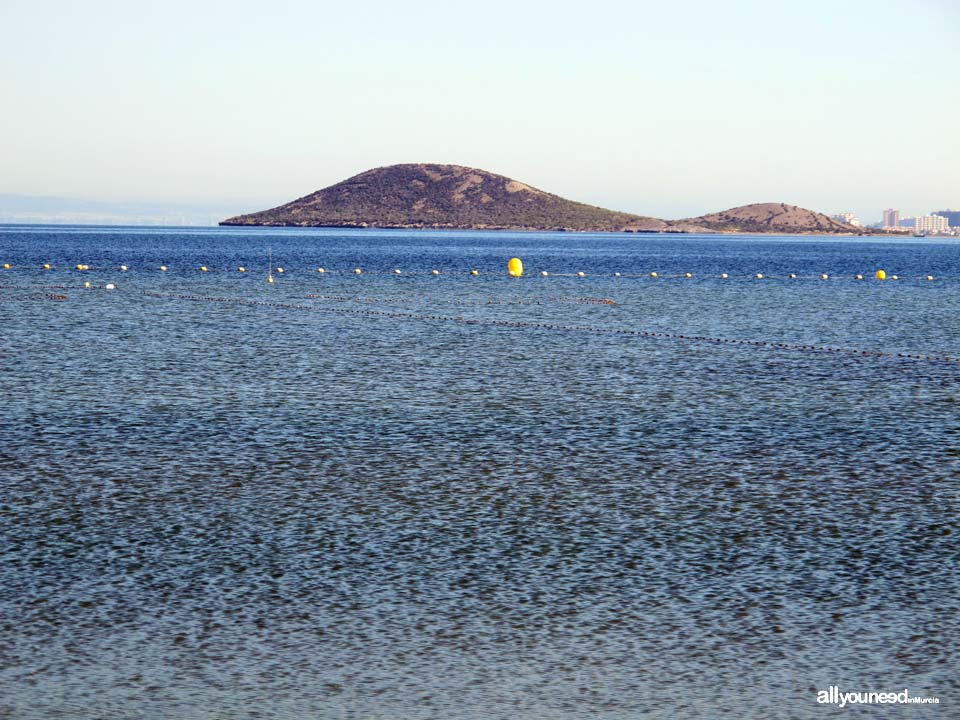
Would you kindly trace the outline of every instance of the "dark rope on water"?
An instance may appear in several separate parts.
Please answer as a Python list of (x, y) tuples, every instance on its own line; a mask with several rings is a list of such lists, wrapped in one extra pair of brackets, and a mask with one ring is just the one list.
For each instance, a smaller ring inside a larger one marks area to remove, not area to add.
[(145, 296), (163, 299), (172, 299), (256, 307), (264, 307), (385, 319), (438, 321), (453, 322), (460, 324), (515, 328), (527, 328), (547, 330), (677, 340), (722, 345), (762, 348), (790, 351), (801, 351), (869, 357), (885, 357), (941, 363), (960, 363), (960, 358), (946, 355), (914, 354), (808, 344), (787, 343), (694, 335), (644, 330), (576, 325), (559, 323), (470, 318), (455, 316), (376, 310), (322, 307), (283, 302), (250, 300), (236, 298), (144, 291)]

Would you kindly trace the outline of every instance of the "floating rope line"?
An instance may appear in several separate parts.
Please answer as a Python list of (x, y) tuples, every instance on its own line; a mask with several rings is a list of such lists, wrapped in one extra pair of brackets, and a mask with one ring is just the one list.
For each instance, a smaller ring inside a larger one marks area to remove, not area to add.
[(11, 285), (1, 284), (0, 289), (38, 290), (45, 289), (79, 289), (84, 286), (59, 284), (47, 285)]
[(322, 307), (292, 303), (188, 294), (144, 291), (145, 296), (163, 299), (172, 299), (256, 307), (265, 307), (386, 319), (440, 321), (453, 322), (461, 324), (517, 328), (526, 328), (677, 340), (722, 345), (730, 345), (793, 351), (852, 355), (866, 357), (886, 357), (942, 363), (960, 363), (960, 357), (944, 355), (918, 354), (891, 352), (810, 344), (786, 343), (629, 329), (606, 328), (558, 323), (492, 319), (377, 310), (368, 310)]
[[(463, 306), (514, 305), (538, 305), (549, 303), (616, 305), (615, 301), (608, 298), (576, 297), (548, 297), (539, 299), (525, 298), (490, 299), (485, 300), (442, 299), (438, 301)], [(308, 293), (305, 297), (321, 301), (394, 304), (423, 302), (424, 298), (408, 296), (396, 297), (374, 297), (329, 295)]]
[[(862, 282), (866, 280), (887, 281), (957, 281), (955, 276), (937, 276), (926, 273), (911, 276), (892, 274), (888, 275), (882, 270), (839, 275), (825, 272), (799, 275), (793, 272), (780, 275), (770, 275), (760, 272), (732, 276), (726, 272), (695, 273), (691, 272), (662, 273), (655, 270), (644, 272), (549, 272), (545, 270), (535, 270), (524, 276), (531, 278), (574, 278), (581, 279), (618, 278), (654, 281), (665, 280), (725, 280), (780, 281), (853, 281)], [(358, 267), (347, 269), (330, 269), (316, 266), (294, 268), (274, 267), (271, 262), (271, 270), (281, 274), (294, 274), (354, 276), (436, 277), (447, 276), (454, 277), (473, 276), (503, 277), (505, 273), (495, 270), (403, 270), (396, 268), (389, 270), (364, 270)], [(22, 265), (7, 263), (0, 264), (0, 271), (81, 272), (128, 272), (131, 268), (127, 265), (91, 265), (83, 263), (56, 265), (49, 263)], [(217, 267), (205, 265), (185, 266), (154, 265), (139, 268), (140, 270), (189, 274), (201, 274), (228, 273), (236, 275), (248, 275), (255, 262), (228, 267)]]
[(11, 301), (15, 302), (20, 301), (39, 301), (46, 300), (59, 302), (68, 300), (68, 296), (63, 294), (44, 292), (35, 292), (27, 295), (19, 296), (12, 296), (0, 294), (0, 301), (10, 302)]

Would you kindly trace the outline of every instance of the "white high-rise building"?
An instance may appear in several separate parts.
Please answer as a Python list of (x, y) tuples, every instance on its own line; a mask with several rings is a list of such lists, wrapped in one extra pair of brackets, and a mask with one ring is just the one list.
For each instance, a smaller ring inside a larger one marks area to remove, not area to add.
[(937, 215), (924, 215), (915, 217), (915, 223), (914, 228), (915, 232), (942, 233), (950, 232), (949, 220), (945, 217)]
[(890, 208), (883, 211), (883, 228), (896, 228), (900, 226), (900, 214), (899, 210)]
[(831, 216), (832, 219), (849, 224), (856, 227), (861, 227), (861, 222), (857, 215), (853, 213), (845, 212), (843, 213), (839, 213)]

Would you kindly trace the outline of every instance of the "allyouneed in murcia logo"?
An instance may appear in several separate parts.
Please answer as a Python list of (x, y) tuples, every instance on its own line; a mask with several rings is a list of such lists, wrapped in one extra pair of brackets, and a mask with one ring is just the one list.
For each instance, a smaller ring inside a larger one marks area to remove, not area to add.
[(821, 704), (836, 704), (843, 708), (848, 704), (939, 704), (939, 697), (929, 697), (911, 696), (907, 687), (900, 692), (878, 692), (870, 691), (844, 692), (840, 690), (839, 686), (831, 686), (826, 690), (817, 690), (817, 702)]

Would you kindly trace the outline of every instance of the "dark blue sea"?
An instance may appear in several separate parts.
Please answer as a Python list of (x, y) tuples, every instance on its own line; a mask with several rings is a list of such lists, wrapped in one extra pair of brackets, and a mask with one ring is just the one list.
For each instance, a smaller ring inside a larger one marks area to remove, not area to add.
[[(410, 719), (960, 717), (960, 240), (529, 233), (0, 226), (0, 320), (0, 718), (45, 719), (397, 718)], [(939, 705), (824, 705), (816, 694), (830, 688), (939, 697)], [(525, 277), (508, 278), (505, 264), (513, 255), (524, 260)]]

